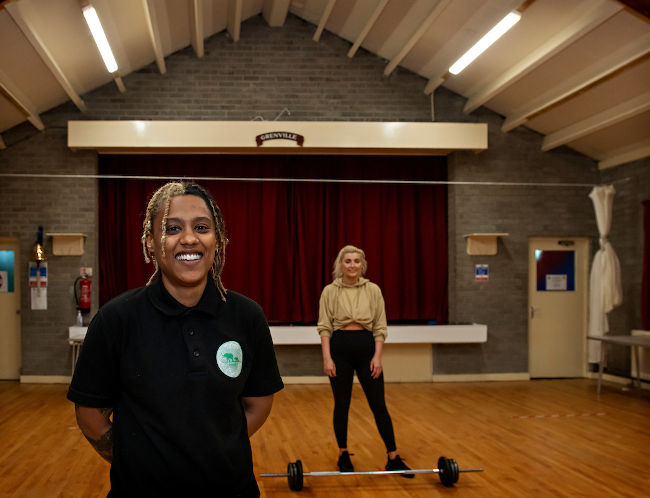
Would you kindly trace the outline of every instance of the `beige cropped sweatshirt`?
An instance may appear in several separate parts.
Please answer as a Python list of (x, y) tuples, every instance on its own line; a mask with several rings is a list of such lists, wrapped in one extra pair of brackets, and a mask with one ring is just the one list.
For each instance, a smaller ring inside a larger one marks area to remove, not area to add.
[(355, 285), (347, 285), (342, 282), (342, 278), (338, 278), (324, 288), (321, 295), (319, 307), (319, 317), (317, 329), (320, 336), (331, 337), (333, 331), (340, 329), (354, 321), (373, 333), (375, 341), (384, 342), (387, 336), (387, 326), (384, 301), (380, 287), (361, 276)]

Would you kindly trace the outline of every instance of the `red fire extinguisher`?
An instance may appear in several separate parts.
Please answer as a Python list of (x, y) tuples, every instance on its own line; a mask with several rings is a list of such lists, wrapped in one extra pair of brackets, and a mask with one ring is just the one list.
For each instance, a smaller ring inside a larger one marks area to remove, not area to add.
[(75, 280), (74, 289), (74, 295), (78, 310), (85, 314), (89, 313), (91, 309), (91, 280), (86, 275), (82, 275)]

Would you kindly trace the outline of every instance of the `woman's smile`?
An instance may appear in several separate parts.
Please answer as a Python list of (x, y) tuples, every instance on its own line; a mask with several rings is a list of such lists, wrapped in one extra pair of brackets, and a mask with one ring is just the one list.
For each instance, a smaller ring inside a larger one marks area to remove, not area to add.
[(180, 261), (191, 262), (200, 260), (203, 256), (202, 253), (194, 252), (190, 252), (192, 253), (180, 253), (176, 255), (176, 259)]

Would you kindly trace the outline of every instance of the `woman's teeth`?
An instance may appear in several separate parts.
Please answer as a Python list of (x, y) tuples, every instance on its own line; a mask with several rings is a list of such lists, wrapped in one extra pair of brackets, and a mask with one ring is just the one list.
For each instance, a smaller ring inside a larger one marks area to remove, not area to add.
[(201, 258), (203, 256), (200, 254), (195, 253), (193, 254), (180, 254), (176, 256), (177, 261), (178, 260), (187, 261), (197, 260)]

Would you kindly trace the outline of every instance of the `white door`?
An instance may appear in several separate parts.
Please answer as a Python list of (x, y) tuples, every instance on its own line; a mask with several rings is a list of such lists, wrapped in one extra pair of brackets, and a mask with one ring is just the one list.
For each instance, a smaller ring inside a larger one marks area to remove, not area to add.
[(529, 243), (529, 316), (528, 320), (529, 340), (529, 373), (532, 378), (583, 377), (586, 372), (586, 341), (587, 329), (589, 241), (585, 238), (546, 238), (530, 238)]
[(19, 240), (14, 238), (6, 238), (0, 237), (0, 379), (19, 379), (21, 363), (21, 338), (20, 305)]

